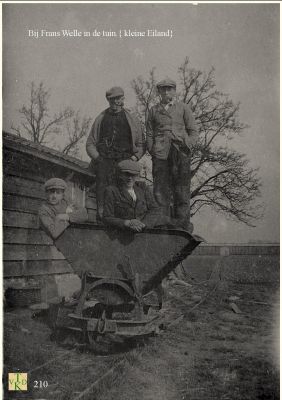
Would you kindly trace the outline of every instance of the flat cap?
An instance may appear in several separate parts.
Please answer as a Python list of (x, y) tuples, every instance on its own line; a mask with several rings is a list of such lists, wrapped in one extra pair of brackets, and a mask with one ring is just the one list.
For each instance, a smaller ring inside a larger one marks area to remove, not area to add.
[(141, 171), (141, 167), (139, 163), (135, 161), (128, 159), (129, 160), (124, 160), (118, 163), (117, 166), (120, 172), (126, 172), (135, 175), (139, 175), (140, 171)]
[(163, 87), (172, 87), (176, 88), (176, 82), (169, 78), (165, 78), (167, 79), (164, 79), (158, 82), (156, 86), (158, 87), (156, 88)]
[(120, 87), (112, 87), (112, 88), (106, 91), (106, 98), (112, 98), (122, 96), (124, 96), (124, 90)]
[(44, 185), (45, 190), (56, 189), (60, 189), (65, 190), (67, 188), (67, 184), (66, 183), (63, 179), (57, 178), (52, 178), (48, 180), (47, 180)]

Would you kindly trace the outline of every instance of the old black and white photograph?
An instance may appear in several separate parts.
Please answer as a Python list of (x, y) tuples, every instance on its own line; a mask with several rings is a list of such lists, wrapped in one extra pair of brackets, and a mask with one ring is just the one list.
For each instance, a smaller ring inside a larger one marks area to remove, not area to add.
[(3, 263), (2, 282), (3, 304), (3, 399), (52, 400), (275, 400), (280, 399), (280, 153), (280, 2), (105, 2), (6, 2), (2, 4), (2, 184)]

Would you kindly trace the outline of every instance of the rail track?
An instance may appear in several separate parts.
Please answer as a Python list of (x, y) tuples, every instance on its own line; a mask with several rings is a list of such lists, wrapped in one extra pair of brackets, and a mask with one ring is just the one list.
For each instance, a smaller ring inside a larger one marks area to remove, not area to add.
[[(56, 356), (48, 360), (41, 365), (36, 366), (28, 371), (29, 382), (42, 382), (47, 381), (49, 385), (45, 388), (32, 388), (29, 393), (26, 399), (46, 400), (92, 400), (99, 398), (99, 391), (106, 387), (111, 380), (116, 380), (122, 373), (125, 367), (131, 365), (134, 361), (142, 352), (142, 347), (131, 348), (122, 353), (100, 355), (84, 348), (77, 347), (77, 348), (69, 350), (58, 349)], [(63, 378), (61, 372), (64, 371)], [(76, 378), (79, 374), (80, 379)], [(57, 380), (60, 375), (60, 381)]]
[[(120, 343), (110, 354), (98, 354), (85, 345), (66, 343), (59, 344), (54, 341), (50, 340), (50, 330), (43, 321), (36, 321), (32, 319), (30, 310), (18, 310), (5, 314), (5, 321), (6, 333), (14, 345), (6, 345), (4, 370), (5, 382), (3, 396), (4, 400), (20, 399), (33, 400), (93, 400), (99, 397), (99, 393), (105, 393), (110, 385), (110, 381), (118, 379), (126, 368), (132, 365), (145, 348), (141, 345), (126, 346)], [(27, 373), (28, 381), (28, 391), (7, 391), (8, 374), (12, 372)]]

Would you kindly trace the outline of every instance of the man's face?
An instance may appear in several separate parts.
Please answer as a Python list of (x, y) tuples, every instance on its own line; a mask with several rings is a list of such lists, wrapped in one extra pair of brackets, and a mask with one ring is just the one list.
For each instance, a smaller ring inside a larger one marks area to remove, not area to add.
[(46, 194), (48, 202), (52, 205), (56, 205), (60, 203), (62, 200), (64, 196), (64, 190), (62, 189), (57, 189), (53, 188), (46, 191)]
[(108, 101), (111, 109), (114, 111), (119, 111), (123, 108), (124, 104), (124, 96), (116, 96), (118, 97), (108, 98)]
[(137, 175), (126, 172), (120, 172), (119, 174), (119, 178), (121, 185), (127, 188), (128, 189), (132, 189), (137, 179)]
[(161, 102), (165, 104), (166, 104), (173, 100), (176, 94), (176, 89), (175, 87), (167, 86), (163, 86), (158, 88), (158, 91), (161, 98)]

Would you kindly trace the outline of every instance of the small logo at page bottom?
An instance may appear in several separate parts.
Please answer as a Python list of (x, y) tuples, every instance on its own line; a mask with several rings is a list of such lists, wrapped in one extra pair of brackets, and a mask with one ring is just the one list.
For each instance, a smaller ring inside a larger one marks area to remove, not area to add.
[(27, 390), (27, 373), (8, 373), (8, 390), (11, 391), (23, 391)]

